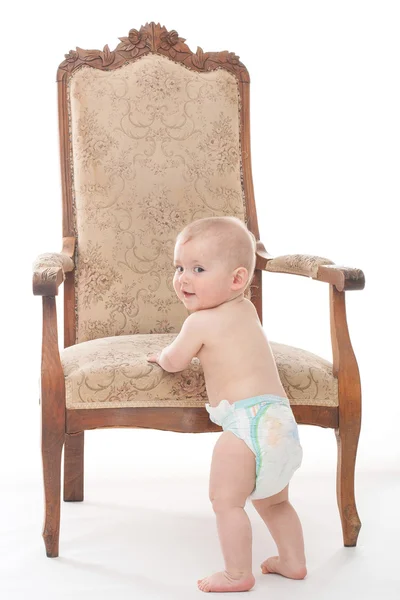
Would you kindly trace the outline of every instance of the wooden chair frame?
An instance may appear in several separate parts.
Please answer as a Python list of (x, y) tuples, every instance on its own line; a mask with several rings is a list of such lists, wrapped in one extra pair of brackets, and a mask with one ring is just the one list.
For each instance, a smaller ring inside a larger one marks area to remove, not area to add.
[[(67, 81), (71, 73), (83, 63), (97, 69), (112, 70), (149, 52), (162, 54), (197, 71), (206, 71), (224, 67), (238, 78), (241, 103), (241, 142), (243, 177), (249, 227), (258, 241), (253, 301), (262, 324), (262, 273), (274, 265), (273, 271), (309, 276), (330, 286), (330, 319), (334, 375), (338, 380), (339, 406), (335, 407), (293, 405), (292, 409), (298, 423), (334, 429), (338, 448), (337, 475), (337, 499), (345, 546), (355, 546), (361, 525), (355, 502), (354, 478), (356, 455), (361, 423), (361, 389), (359, 371), (348, 332), (344, 292), (364, 288), (363, 271), (333, 265), (321, 266), (313, 273), (299, 273), (298, 269), (280, 268), (259, 239), (259, 234), (251, 171), (249, 96), (250, 80), (247, 70), (235, 54), (228, 52), (204, 52), (200, 47), (194, 54), (175, 31), (170, 31), (152, 22), (138, 30), (131, 30), (113, 52), (106, 45), (102, 51), (77, 49), (69, 52), (57, 72), (63, 211), (63, 242), (61, 254), (74, 259), (76, 241), (74, 235), (67, 102)], [(65, 403), (65, 380), (59, 354), (56, 309), (56, 297), (59, 285), (64, 282), (64, 347), (75, 344), (75, 302), (74, 271), (58, 266), (33, 270), (33, 292), (43, 299), (43, 330), (41, 376), (42, 444), (45, 508), (43, 535), (47, 557), (58, 557), (59, 549), (61, 471), (61, 456), (64, 447), (64, 501), (82, 501), (84, 496), (84, 431), (104, 427), (124, 427), (147, 428), (187, 433), (221, 431), (220, 427), (211, 422), (206, 411), (200, 408), (132, 408), (67, 410)]]

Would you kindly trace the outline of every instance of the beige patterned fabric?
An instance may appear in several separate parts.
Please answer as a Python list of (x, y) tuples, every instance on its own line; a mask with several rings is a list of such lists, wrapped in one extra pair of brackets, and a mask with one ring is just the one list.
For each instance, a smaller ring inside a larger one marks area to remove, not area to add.
[(61, 253), (43, 253), (37, 257), (33, 264), (33, 271), (36, 272), (42, 271), (47, 269), (58, 268), (63, 268), (63, 273), (72, 271), (74, 267), (74, 262), (70, 257), (65, 254)]
[(287, 255), (276, 257), (268, 261), (265, 270), (275, 272), (284, 272), (312, 277), (316, 277), (318, 272), (318, 267), (322, 265), (334, 265), (333, 261), (325, 258), (311, 255), (303, 255), (297, 254), (295, 255)]
[(68, 100), (72, 146), (72, 177), (77, 248), (76, 261), (76, 304), (77, 324), (76, 341), (81, 342), (107, 336), (130, 334), (178, 333), (188, 313), (173, 291), (173, 252), (176, 235), (188, 223), (201, 217), (231, 215), (247, 223), (244, 195), (241, 182), (240, 103), (236, 77), (223, 69), (200, 74), (161, 55), (149, 54), (116, 70), (103, 71), (84, 66), (74, 72), (68, 84)]
[[(163, 56), (150, 53), (115, 70), (103, 71), (84, 65), (72, 73), (67, 90), (71, 152), (71, 173), (75, 235), (76, 344), (62, 351), (61, 358), (66, 379), (66, 402), (69, 409), (151, 406), (204, 406), (207, 397), (201, 363), (194, 357), (189, 368), (180, 373), (167, 373), (159, 365), (147, 362), (146, 355), (171, 344), (189, 313), (173, 291), (173, 251), (177, 233), (193, 220), (210, 216), (235, 216), (248, 224), (242, 180), (240, 133), (240, 101), (237, 81), (233, 75), (222, 69), (204, 73), (195, 72)], [(282, 382), (292, 403), (337, 406), (337, 385), (330, 363), (304, 350), (273, 343)], [(307, 262), (305, 271), (314, 270), (316, 266)], [(251, 287), (245, 297), (251, 299)]]
[[(202, 367), (198, 358), (193, 358), (190, 366), (180, 373), (167, 373), (158, 364), (146, 362), (147, 353), (154, 353), (173, 342), (177, 334), (138, 334), (136, 335), (116, 336), (84, 342), (64, 349), (61, 353), (61, 359), (66, 379), (66, 405), (68, 409), (83, 409), (129, 407), (203, 407), (208, 400)], [(271, 343), (272, 348), (283, 385), (292, 405), (338, 406), (338, 396), (337, 379), (333, 377), (331, 363), (305, 350), (281, 344)]]

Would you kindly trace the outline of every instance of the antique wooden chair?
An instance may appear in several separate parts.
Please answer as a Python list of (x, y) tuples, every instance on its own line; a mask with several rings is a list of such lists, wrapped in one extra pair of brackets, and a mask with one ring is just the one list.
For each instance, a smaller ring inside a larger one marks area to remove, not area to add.
[[(43, 336), (41, 378), (42, 448), (45, 501), (44, 539), (47, 556), (58, 557), (59, 545), (61, 455), (64, 447), (64, 501), (83, 501), (84, 430), (102, 427), (140, 427), (189, 433), (219, 431), (204, 408), (207, 398), (201, 364), (196, 356), (182, 373), (168, 373), (145, 357), (172, 343), (189, 313), (173, 292), (173, 251), (176, 234), (192, 220), (208, 216), (233, 215), (243, 220), (258, 240), (256, 272), (247, 295), (255, 306), (262, 324), (262, 271), (302, 275), (329, 284), (333, 364), (303, 349), (271, 343), (285, 389), (298, 423), (335, 429), (338, 447), (337, 496), (345, 546), (355, 546), (361, 525), (355, 504), (354, 473), (361, 418), (361, 391), (359, 373), (349, 336), (345, 308), (345, 291), (364, 288), (363, 271), (338, 266), (328, 259), (307, 255), (271, 256), (260, 241), (251, 174), (249, 103), (249, 72), (232, 52), (191, 52), (183, 38), (153, 22), (129, 33), (115, 49), (69, 51), (57, 72), (63, 211), (63, 251), (39, 255), (33, 266), (33, 293), (43, 297)], [(55, 296), (64, 281), (64, 349), (59, 353)]]

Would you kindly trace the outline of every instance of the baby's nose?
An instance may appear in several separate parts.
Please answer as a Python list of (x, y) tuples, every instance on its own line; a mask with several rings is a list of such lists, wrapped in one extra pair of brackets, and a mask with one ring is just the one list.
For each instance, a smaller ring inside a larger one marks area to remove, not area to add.
[(186, 281), (188, 280), (188, 276), (187, 271), (186, 273), (185, 271), (180, 274), (179, 279), (181, 281)]

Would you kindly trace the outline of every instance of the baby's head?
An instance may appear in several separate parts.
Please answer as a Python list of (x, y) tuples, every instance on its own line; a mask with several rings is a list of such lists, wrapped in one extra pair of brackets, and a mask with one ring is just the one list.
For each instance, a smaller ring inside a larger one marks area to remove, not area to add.
[[(193, 311), (214, 307), (239, 297), (243, 298), (246, 291), (252, 282), (256, 260), (256, 239), (241, 220), (235, 217), (210, 217), (196, 220), (185, 227), (177, 236), (174, 254), (175, 273), (174, 278), (174, 289), (179, 299), (183, 301), (188, 310)], [(184, 290), (192, 294), (185, 296)]]

